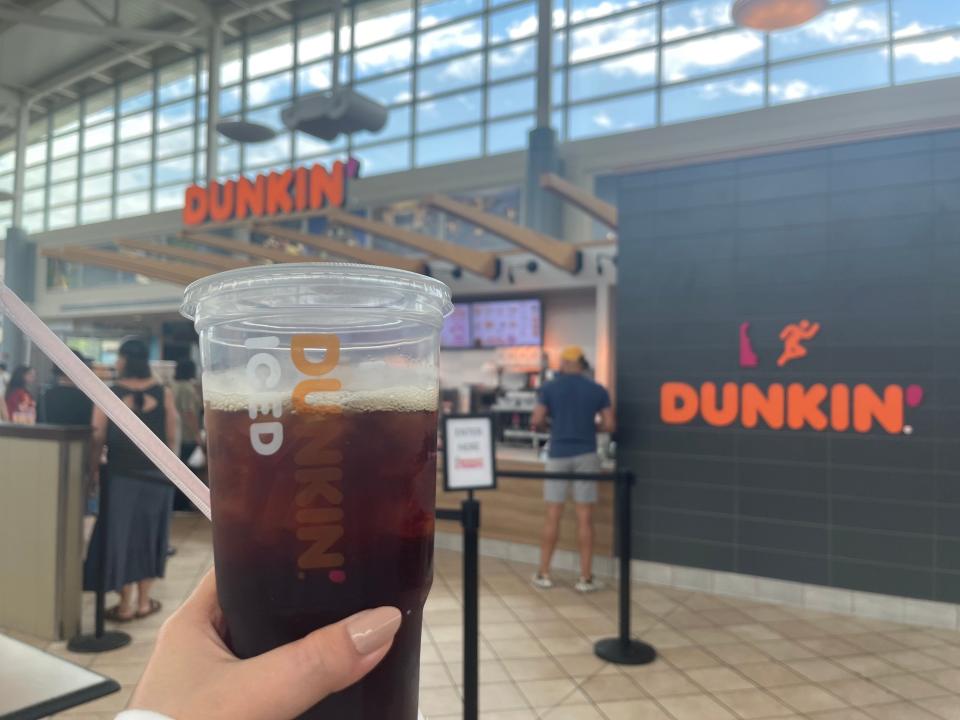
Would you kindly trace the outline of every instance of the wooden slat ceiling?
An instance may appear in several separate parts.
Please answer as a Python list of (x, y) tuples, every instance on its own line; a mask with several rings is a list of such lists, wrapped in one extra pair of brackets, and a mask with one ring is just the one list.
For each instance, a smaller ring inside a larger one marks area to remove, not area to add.
[(618, 212), (615, 206), (598, 198), (587, 191), (552, 173), (545, 173), (540, 176), (540, 186), (558, 195), (563, 199), (578, 207), (591, 216), (614, 230), (618, 229)]
[(139, 251), (152, 255), (186, 261), (219, 270), (235, 269), (255, 264), (250, 261), (232, 257), (225, 255), (199, 251), (167, 244), (124, 238), (118, 238), (113, 241), (119, 248)]
[(74, 246), (76, 247), (46, 248), (40, 252), (45, 257), (139, 274), (154, 279), (181, 285), (186, 285), (210, 273), (209, 271), (181, 263), (124, 255), (114, 251)]
[(221, 236), (209, 233), (190, 231), (192, 232), (182, 232), (178, 235), (188, 241), (196, 244), (230, 251), (239, 254), (243, 254), (253, 257), (283, 263), (308, 262), (312, 258), (308, 256), (291, 254), (283, 250), (250, 243), (244, 243)]

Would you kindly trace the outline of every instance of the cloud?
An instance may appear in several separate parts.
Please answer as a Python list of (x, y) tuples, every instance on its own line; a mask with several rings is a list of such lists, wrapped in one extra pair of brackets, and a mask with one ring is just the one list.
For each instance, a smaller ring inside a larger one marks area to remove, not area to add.
[(910, 37), (927, 33), (938, 28), (931, 26), (927, 26), (917, 21), (912, 21), (910, 24), (894, 32), (894, 37), (899, 38)]
[(601, 72), (616, 77), (622, 77), (626, 75), (635, 75), (639, 77), (653, 77), (656, 72), (656, 54), (653, 50), (619, 58), (600, 63), (597, 69)]
[(772, 83), (770, 87), (770, 93), (773, 98), (787, 102), (800, 100), (816, 96), (822, 93), (822, 89), (803, 80), (792, 80), (782, 85), (777, 83)]
[[(771, 48), (780, 50), (798, 48), (802, 50), (815, 49), (821, 47), (842, 46), (872, 40), (885, 39), (887, 32), (887, 19), (885, 9), (879, 7), (871, 8), (859, 6), (834, 10), (815, 20), (797, 29), (782, 33), (771, 35)], [(811, 41), (815, 47), (807, 48)]]
[(656, 42), (656, 27), (651, 14), (645, 13), (604, 23), (597, 23), (573, 30), (571, 36), (570, 61), (575, 62), (592, 59), (606, 55), (623, 52)]
[(667, 17), (674, 8), (666, 7), (664, 20), (663, 35), (665, 41), (671, 40), (699, 33), (707, 30), (730, 25), (730, 2), (726, 0), (715, 0), (711, 5), (699, 5), (689, 8), (686, 14), (686, 19), (690, 21), (689, 25), (681, 21), (672, 21)]
[(952, 63), (960, 60), (960, 35), (945, 36), (934, 39), (896, 45), (894, 55), (898, 58), (910, 58), (922, 64), (931, 65), (943, 65)]
[(611, 128), (613, 125), (613, 121), (609, 115), (605, 112), (601, 111), (592, 116), (593, 121), (598, 127), (607, 128)]
[(422, 34), (419, 39), (419, 54), (421, 60), (427, 60), (438, 57), (481, 47), (483, 43), (482, 25), (478, 19), (445, 27), (431, 32)]
[[(582, 21), (603, 17), (622, 10), (639, 6), (643, 3), (638, 0), (628, 0), (625, 2), (612, 2), (609, 0), (603, 0), (600, 3), (584, 8), (575, 9), (571, 14), (572, 23), (578, 23)], [(554, 10), (554, 21), (556, 24), (558, 17), (558, 13), (563, 12)]]
[(762, 37), (759, 33), (743, 30), (712, 36), (698, 40), (665, 47), (663, 55), (664, 69), (664, 76), (667, 81), (678, 81), (713, 70), (736, 67), (741, 60), (759, 52), (763, 47)]

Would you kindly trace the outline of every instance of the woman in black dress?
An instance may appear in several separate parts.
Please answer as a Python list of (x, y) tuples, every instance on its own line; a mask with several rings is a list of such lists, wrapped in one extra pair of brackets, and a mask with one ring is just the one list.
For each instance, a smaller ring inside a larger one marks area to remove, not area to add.
[[(107, 619), (121, 622), (148, 616), (161, 610), (160, 602), (150, 597), (150, 590), (155, 578), (163, 577), (168, 545), (169, 526), (174, 488), (133, 443), (95, 406), (92, 418), (94, 436), (92, 458), (94, 473), (98, 472), (102, 448), (106, 443), (109, 502), (106, 558), (99, 557), (97, 536), (103, 529), (98, 521), (85, 567), (84, 589), (96, 590), (97, 568), (104, 563), (105, 589), (120, 592), (120, 603), (106, 612)], [(171, 446), (175, 443), (177, 415), (172, 392), (153, 378), (149, 365), (147, 345), (139, 339), (129, 339), (122, 343), (118, 351), (117, 380), (112, 389), (162, 441)]]

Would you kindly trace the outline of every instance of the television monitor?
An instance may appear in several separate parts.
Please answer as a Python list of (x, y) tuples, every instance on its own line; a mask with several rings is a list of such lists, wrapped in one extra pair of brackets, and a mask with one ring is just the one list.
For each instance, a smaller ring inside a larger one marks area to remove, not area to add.
[(470, 308), (468, 303), (456, 303), (452, 314), (445, 318), (441, 334), (441, 348), (463, 349), (472, 347), (472, 339), (470, 329)]
[(519, 299), (476, 302), (471, 304), (471, 322), (472, 346), (485, 348), (542, 345), (542, 307), (539, 299)]

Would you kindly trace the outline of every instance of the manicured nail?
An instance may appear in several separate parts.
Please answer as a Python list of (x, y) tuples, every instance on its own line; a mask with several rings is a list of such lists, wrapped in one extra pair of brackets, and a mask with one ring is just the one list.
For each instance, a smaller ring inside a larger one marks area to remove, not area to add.
[(402, 618), (399, 609), (392, 607), (381, 607), (359, 613), (349, 620), (347, 630), (358, 653), (364, 655), (374, 652), (389, 642), (396, 633), (400, 626)]

